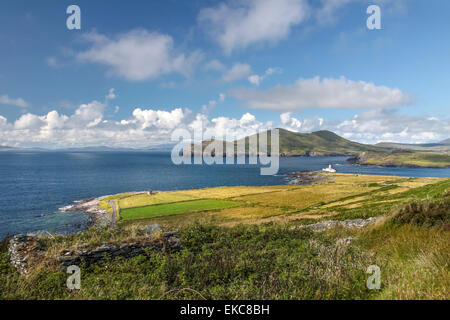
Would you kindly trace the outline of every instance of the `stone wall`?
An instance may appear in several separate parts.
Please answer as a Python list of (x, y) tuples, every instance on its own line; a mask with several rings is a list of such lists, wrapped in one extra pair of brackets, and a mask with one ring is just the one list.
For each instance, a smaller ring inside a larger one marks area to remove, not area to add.
[(61, 263), (61, 267), (64, 271), (69, 265), (79, 265), (84, 261), (87, 265), (101, 263), (107, 258), (112, 258), (121, 257), (127, 259), (142, 255), (147, 255), (153, 252), (168, 252), (178, 251), (182, 249), (180, 238), (178, 234), (172, 231), (163, 233), (162, 241), (146, 241), (139, 243), (135, 242), (129, 243), (115, 244), (105, 243), (92, 249), (82, 249), (74, 251), (64, 250), (59, 253), (62, 255), (57, 258), (58, 262)]
[(43, 255), (39, 241), (38, 237), (20, 234), (14, 236), (10, 239), (9, 244), (8, 250), (10, 255), (10, 261), (13, 266), (22, 274), (27, 274), (31, 260)]
[[(91, 264), (101, 263), (108, 257), (112, 258), (121, 257), (127, 259), (142, 255), (147, 255), (153, 252), (175, 252), (182, 249), (181, 240), (177, 232), (173, 231), (163, 233), (158, 225), (146, 226), (148, 237), (141, 239), (137, 239), (136, 242), (110, 243), (106, 243), (96, 246), (82, 246), (76, 250), (65, 249), (60, 251), (56, 257), (48, 257), (45, 250), (41, 245), (37, 236), (33, 235), (16, 235), (11, 238), (8, 249), (10, 256), (10, 262), (21, 274), (26, 275), (34, 265), (46, 259), (56, 260), (62, 270), (66, 270), (68, 266), (75, 265), (79, 265), (83, 262), (88, 265)], [(163, 235), (157, 238), (151, 236), (157, 232)]]
[(367, 219), (352, 219), (340, 221), (332, 220), (317, 223), (308, 225), (303, 225), (295, 228), (310, 228), (314, 231), (323, 231), (331, 228), (340, 226), (350, 228), (361, 228), (365, 227), (374, 223), (382, 218), (382, 216), (375, 217), (371, 217)]

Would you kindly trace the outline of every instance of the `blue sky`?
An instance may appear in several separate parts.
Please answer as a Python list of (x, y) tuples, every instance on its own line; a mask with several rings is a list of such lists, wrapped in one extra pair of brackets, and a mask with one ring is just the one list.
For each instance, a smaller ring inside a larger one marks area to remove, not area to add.
[[(60, 1), (38, 1), (4, 0), (0, 5), (0, 62), (0, 145), (54, 147), (96, 145), (132, 146), (139, 147), (169, 142), (171, 132), (177, 128), (193, 128), (199, 121), (218, 134), (242, 135), (273, 127), (282, 127), (301, 132), (328, 129), (353, 140), (364, 142), (392, 141), (418, 143), (439, 141), (450, 137), (449, 103), (450, 43), (446, 34), (450, 27), (448, 16), (450, 3), (446, 1), (383, 0), (377, 1), (351, 0), (321, 0), (163, 1)], [(381, 30), (370, 30), (366, 28), (367, 6), (377, 4), (381, 9)], [(81, 7), (81, 30), (68, 30), (66, 9), (71, 3)]]

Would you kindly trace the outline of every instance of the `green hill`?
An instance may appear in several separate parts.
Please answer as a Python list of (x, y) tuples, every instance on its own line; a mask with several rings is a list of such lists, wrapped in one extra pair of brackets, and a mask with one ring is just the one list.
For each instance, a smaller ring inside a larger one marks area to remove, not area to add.
[(450, 153), (450, 139), (447, 139), (438, 143), (418, 144), (406, 144), (386, 142), (382, 142), (375, 145), (375, 146), (384, 148), (410, 151), (421, 152), (445, 153)]
[(421, 152), (416, 152), (401, 150), (396, 150), (391, 152), (363, 152), (358, 156), (349, 160), (349, 162), (362, 165), (374, 165), (388, 167), (401, 167), (418, 168), (422, 167), (439, 168), (450, 168), (450, 155), (428, 152), (427, 153)]
[(383, 149), (378, 147), (362, 144), (345, 139), (330, 131), (319, 131), (311, 133), (297, 133), (282, 129), (279, 129), (280, 137), (280, 154), (288, 156), (305, 155), (313, 156), (330, 155), (354, 155), (366, 151), (382, 151)]
[[(319, 131), (311, 133), (299, 133), (293, 132), (283, 129), (279, 129), (279, 151), (281, 156), (320, 156), (343, 155), (350, 156), (357, 155), (362, 152), (369, 151), (386, 151), (387, 149), (380, 147), (354, 142), (341, 137), (330, 131)], [(237, 154), (237, 145), (245, 140), (246, 149), (245, 154), (249, 154), (248, 145), (249, 147), (249, 140), (256, 138), (259, 141), (259, 133), (230, 143), (234, 145), (235, 154)], [(209, 146), (213, 150), (213, 145), (222, 143), (225, 151), (226, 149), (225, 142), (217, 140), (202, 142), (202, 150)], [(270, 136), (272, 131), (268, 131), (268, 152), (270, 153), (271, 149), (270, 140)], [(189, 145), (185, 151), (189, 152)], [(193, 145), (191, 145), (191, 153)]]

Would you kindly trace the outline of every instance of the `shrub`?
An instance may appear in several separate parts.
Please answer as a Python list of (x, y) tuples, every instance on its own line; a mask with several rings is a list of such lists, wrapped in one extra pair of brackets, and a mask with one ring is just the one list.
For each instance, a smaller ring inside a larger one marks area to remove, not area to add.
[(393, 224), (411, 224), (428, 228), (447, 229), (450, 224), (450, 199), (447, 198), (440, 201), (412, 202), (405, 205), (396, 212), (392, 219)]

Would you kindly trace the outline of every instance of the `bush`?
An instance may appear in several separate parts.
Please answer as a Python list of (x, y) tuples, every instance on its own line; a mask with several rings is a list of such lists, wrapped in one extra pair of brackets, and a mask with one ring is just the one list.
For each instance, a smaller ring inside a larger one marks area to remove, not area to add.
[(393, 216), (392, 221), (395, 224), (411, 224), (423, 227), (441, 229), (448, 229), (450, 225), (450, 199), (447, 198), (440, 201), (412, 202), (404, 206)]

